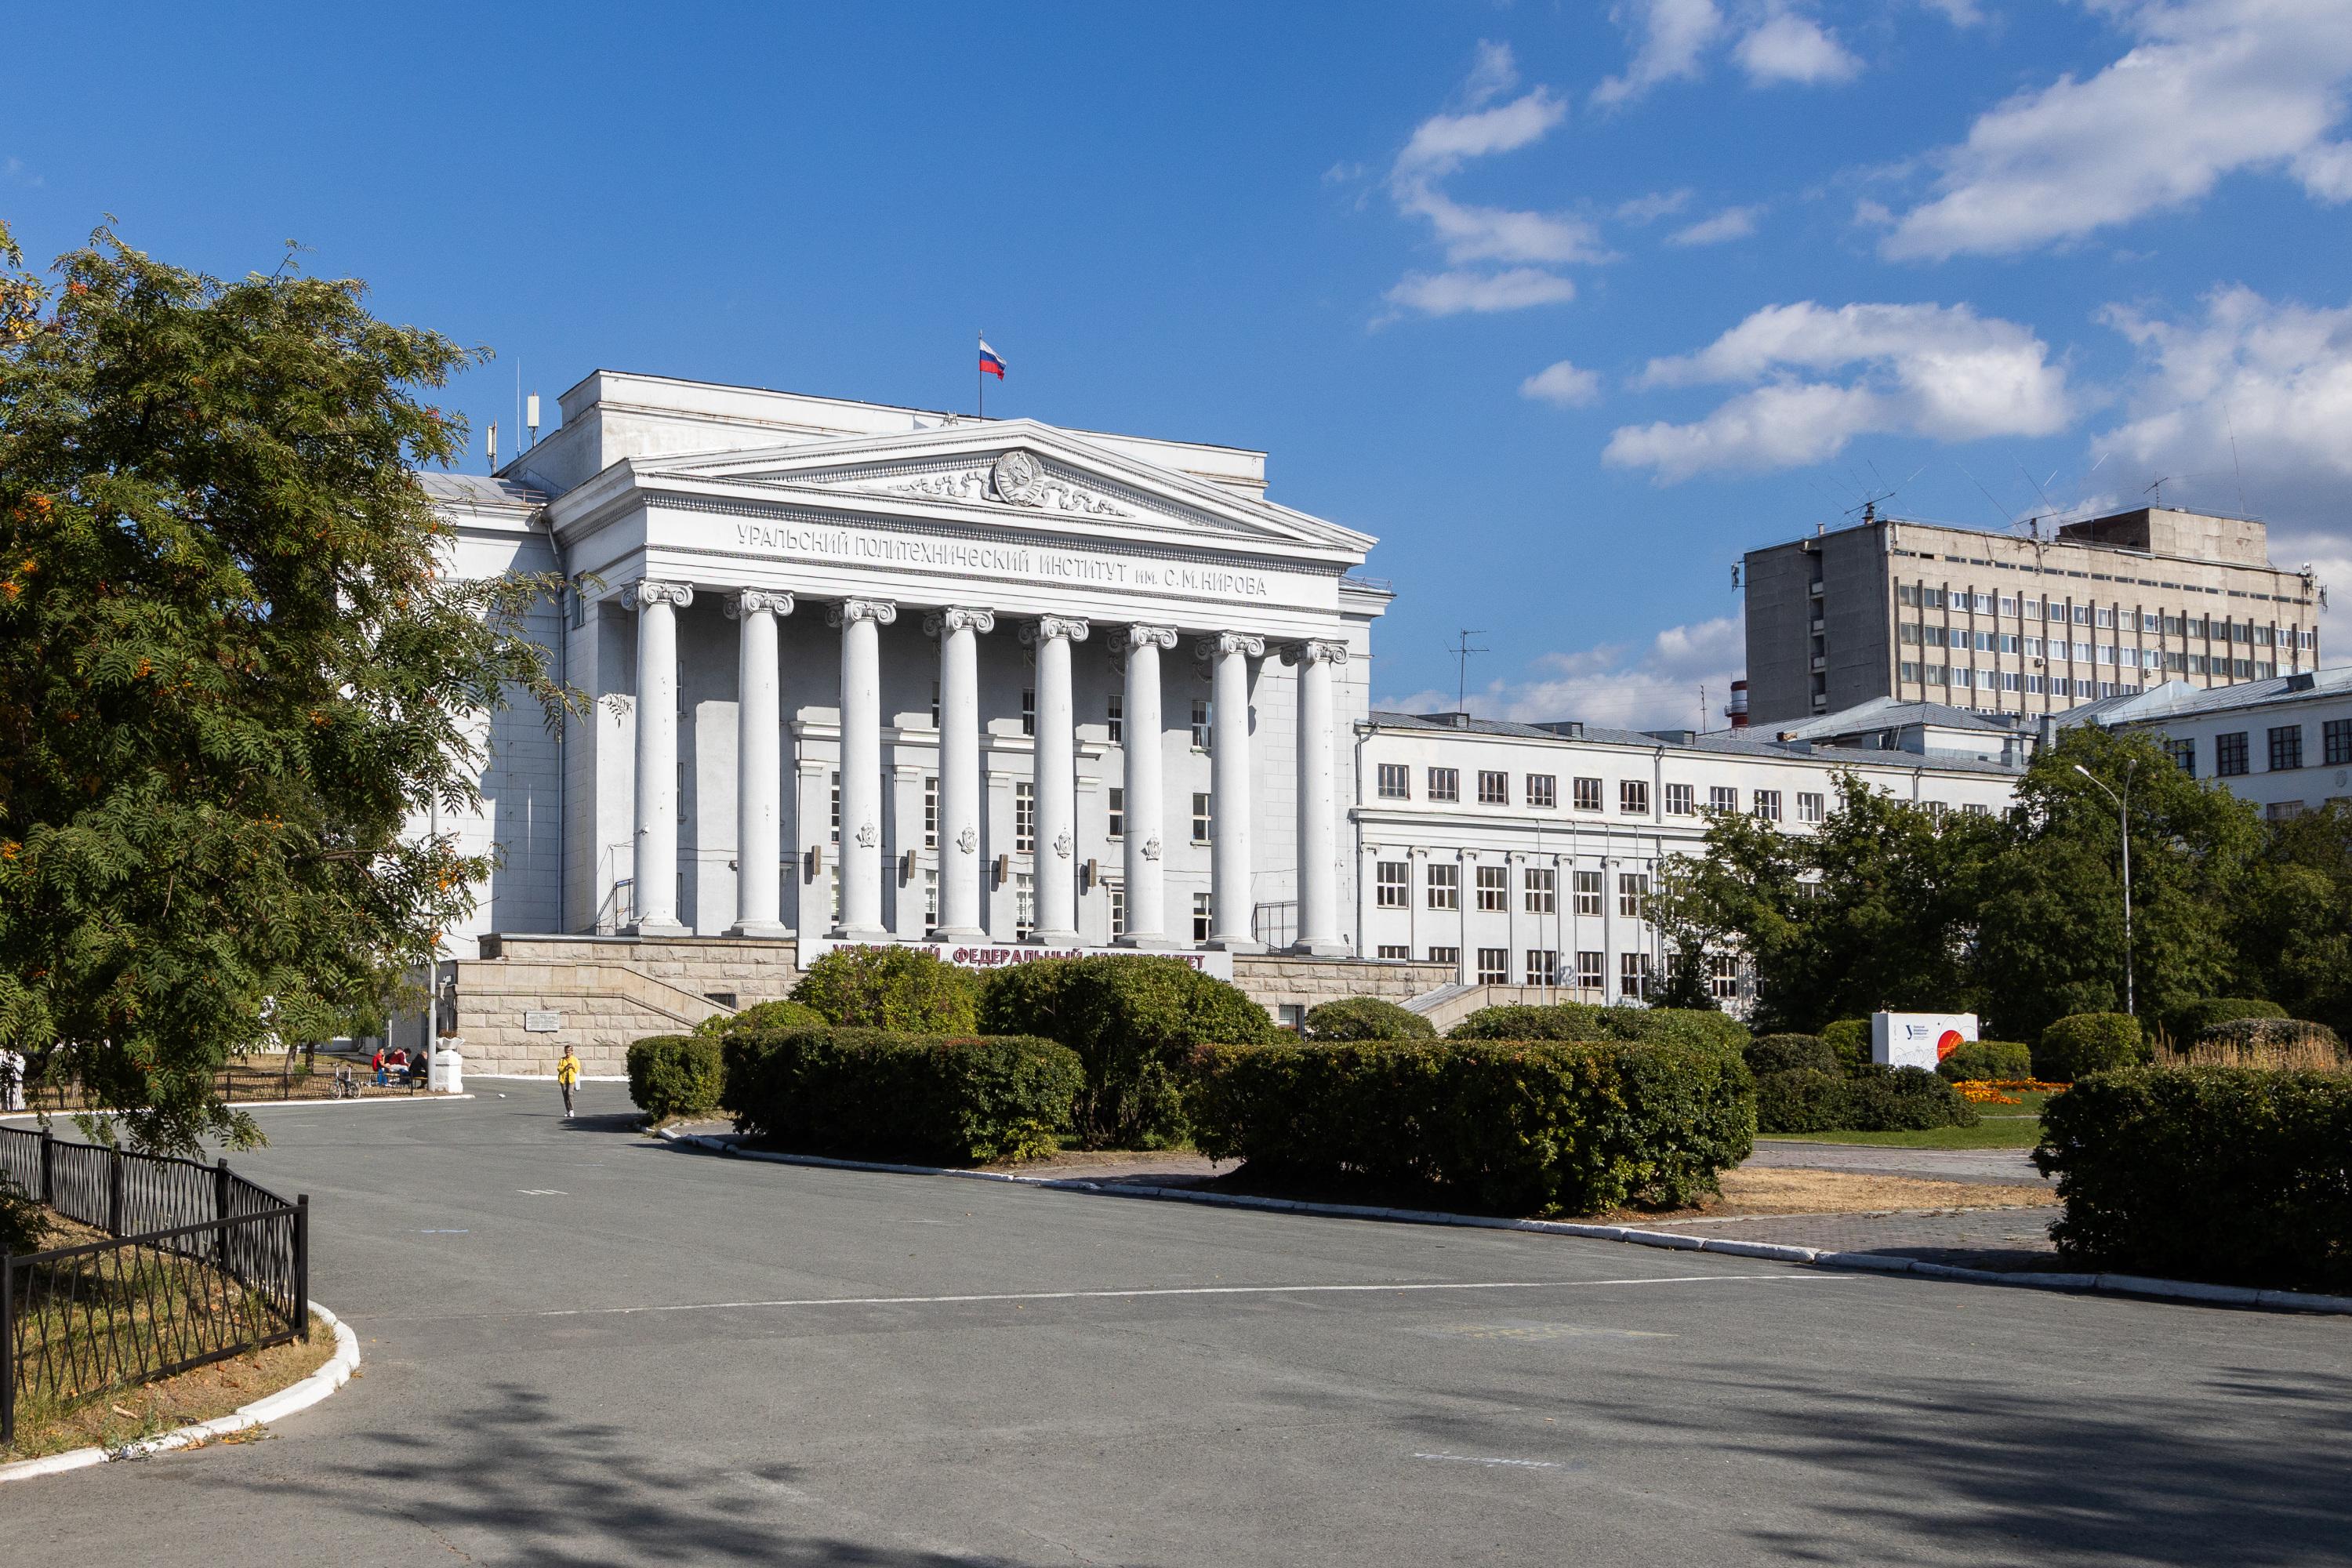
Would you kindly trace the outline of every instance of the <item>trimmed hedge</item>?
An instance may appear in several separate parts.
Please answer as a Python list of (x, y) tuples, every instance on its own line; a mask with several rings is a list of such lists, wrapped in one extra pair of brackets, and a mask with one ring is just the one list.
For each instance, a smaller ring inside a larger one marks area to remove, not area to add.
[(1939, 1062), (1935, 1071), (1948, 1081), (2021, 1080), (2032, 1077), (2032, 1054), (2030, 1047), (2021, 1042), (1995, 1041), (1963, 1042)]
[(1427, 1018), (1396, 1004), (1377, 998), (1355, 997), (1321, 1004), (1306, 1014), (1305, 1024), (1307, 1037), (1324, 1042), (1374, 1040), (1435, 1039), (1438, 1033)]
[(2239, 1068), (2130, 1068), (2090, 1077), (2045, 1106), (2035, 1161), (2044, 1174), (2055, 1174), (2065, 1214), (2052, 1231), (2063, 1254), (2109, 1268), (2256, 1286), (2352, 1289), (2352, 1077)]
[(1850, 1114), (1849, 1082), (1843, 1072), (1801, 1068), (1759, 1074), (1755, 1077), (1758, 1131), (1790, 1134), (1845, 1129)]
[(1779, 1133), (1799, 1133), (1828, 1131), (1882, 1131), (1976, 1125), (1980, 1116), (1950, 1082), (1922, 1068), (1870, 1065), (1854, 1074), (1805, 1068), (1759, 1074), (1756, 1080), (1759, 1131)]
[(2047, 1026), (2032, 1057), (2034, 1078), (2065, 1083), (2094, 1072), (2137, 1065), (2147, 1060), (2149, 1053), (2138, 1020), (2128, 1014), (2088, 1013), (2062, 1017)]
[(1436, 1184), (1475, 1207), (1503, 1214), (1590, 1213), (1633, 1203), (1679, 1205), (1715, 1189), (1718, 1173), (1752, 1152), (1754, 1123), (1747, 1068), (1724, 1051), (1680, 1044), (1471, 1041), (1210, 1046), (1197, 1056), (1194, 1141), (1212, 1159), (1242, 1158), (1256, 1172), (1390, 1185)]
[(1087, 1077), (1075, 1110), (1076, 1132), (1087, 1146), (1150, 1149), (1181, 1142), (1187, 1134), (1186, 1096), (1188, 1066), (1194, 1047), (1212, 1043), (1270, 1043), (1279, 1033), (1265, 1009), (1234, 986), (1196, 970), (1181, 959), (1139, 954), (1034, 961), (993, 972), (982, 988), (979, 1010), (981, 1029), (991, 1035), (1036, 1035), (1058, 1041), (1077, 1053)]
[(1715, 1010), (1601, 1005), (1567, 1002), (1545, 1005), (1512, 1005), (1478, 1009), (1446, 1036), (1453, 1040), (1490, 1039), (1528, 1041), (1677, 1043), (1738, 1053), (1749, 1043), (1749, 1032), (1738, 1021)]
[(803, 1003), (789, 1000), (776, 1000), (751, 1005), (731, 1015), (716, 1016), (696, 1027), (695, 1034), (719, 1036), (757, 1028), (798, 1028), (828, 1026), (830, 1021), (822, 1014)]
[(1054, 1041), (1024, 1037), (964, 1037), (853, 1028), (749, 1030), (725, 1039), (723, 1106), (734, 1114), (739, 1130), (804, 1152), (948, 1163), (976, 1163), (1034, 1158), (1056, 1151), (1085, 1075), (1075, 1054)]
[(2197, 1046), (2221, 1046), (2243, 1050), (2281, 1049), (2305, 1045), (2320, 1046), (2342, 1057), (2344, 1044), (2333, 1029), (2322, 1024), (2283, 1017), (2263, 1016), (2244, 1018), (2210, 1025), (2196, 1037)]
[(1836, 1052), (1843, 1070), (1853, 1074), (1872, 1065), (1870, 1020), (1866, 1018), (1836, 1020), (1821, 1027), (1820, 1036)]
[(655, 1037), (633, 1042), (626, 1050), (626, 1068), (632, 1100), (655, 1124), (683, 1117), (707, 1116), (718, 1109), (721, 1089), (722, 1064), (719, 1038), (698, 1032), (692, 1035)]
[(1843, 1071), (1837, 1053), (1815, 1035), (1782, 1034), (1759, 1037), (1748, 1044), (1742, 1055), (1752, 1073), (1759, 1075), (1804, 1070), (1832, 1074)]
[(955, 1035), (974, 1033), (978, 986), (973, 974), (917, 948), (887, 945), (863, 948), (837, 948), (823, 955), (804, 972), (791, 998), (812, 1008), (833, 1026)]
[(2183, 1047), (2198, 1040), (2204, 1030), (2212, 1026), (2243, 1019), (2288, 1018), (2287, 1010), (2273, 1001), (2252, 998), (2206, 998), (2179, 1006), (2166, 1016), (2163, 1026), (2176, 1047)]

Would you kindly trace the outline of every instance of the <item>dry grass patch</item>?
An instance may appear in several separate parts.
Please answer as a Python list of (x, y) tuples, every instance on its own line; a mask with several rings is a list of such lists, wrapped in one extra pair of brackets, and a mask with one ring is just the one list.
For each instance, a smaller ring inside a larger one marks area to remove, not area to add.
[[(113, 1447), (156, 1436), (190, 1424), (219, 1417), (290, 1385), (320, 1368), (336, 1349), (333, 1329), (313, 1315), (310, 1338), (224, 1360), (152, 1383), (114, 1389), (44, 1421), (20, 1420), (15, 1446), (0, 1450), (0, 1459), (28, 1458), (93, 1446)], [(263, 1434), (255, 1428), (217, 1440), (227, 1442), (251, 1441)]]
[(1895, 1210), (2056, 1206), (2055, 1191), (2042, 1184), (1990, 1184), (1950, 1182), (1871, 1173), (1777, 1168), (1743, 1168), (1726, 1171), (1720, 1178), (1721, 1196), (1690, 1208), (1672, 1211), (1622, 1211), (1609, 1217), (1622, 1223), (1700, 1217), (1870, 1213)]

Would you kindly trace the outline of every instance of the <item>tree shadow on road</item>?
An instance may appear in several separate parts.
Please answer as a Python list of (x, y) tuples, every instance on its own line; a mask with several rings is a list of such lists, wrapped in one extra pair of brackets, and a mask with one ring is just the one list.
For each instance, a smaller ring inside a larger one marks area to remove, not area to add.
[[(703, 1470), (668, 1456), (632, 1428), (560, 1416), (545, 1394), (514, 1384), (488, 1388), (484, 1403), (448, 1420), (451, 1439), (420, 1445), (413, 1433), (371, 1432), (362, 1439), (386, 1457), (363, 1467), (346, 1466), (319, 1497), (352, 1515), (356, 1534), (403, 1521), (428, 1533), (457, 1561), (532, 1565), (750, 1564), (850, 1568), (1012, 1568), (1014, 1559), (911, 1546), (888, 1520), (849, 1519), (877, 1539), (851, 1540), (836, 1532), (845, 1511), (802, 1489), (799, 1468), (779, 1463), (727, 1471)], [(811, 1528), (832, 1523), (835, 1534)]]

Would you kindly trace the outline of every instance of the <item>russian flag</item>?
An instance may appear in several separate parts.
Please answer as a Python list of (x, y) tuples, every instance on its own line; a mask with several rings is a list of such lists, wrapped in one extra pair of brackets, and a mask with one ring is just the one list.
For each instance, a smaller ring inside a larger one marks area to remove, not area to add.
[(994, 375), (1001, 380), (1004, 379), (1005, 372), (1004, 363), (993, 349), (982, 338), (979, 342), (979, 369), (981, 373)]

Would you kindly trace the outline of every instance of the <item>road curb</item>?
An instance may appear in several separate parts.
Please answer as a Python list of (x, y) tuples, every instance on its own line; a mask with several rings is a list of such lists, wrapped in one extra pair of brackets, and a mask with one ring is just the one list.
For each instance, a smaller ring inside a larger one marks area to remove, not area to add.
[(2332, 1315), (2352, 1315), (2352, 1298), (2159, 1279), (2107, 1272), (2000, 1272), (1880, 1254), (1818, 1249), (1801, 1246), (1714, 1238), (1626, 1226), (1522, 1219), (1214, 1194), (1176, 1187), (1108, 1185), (1078, 1178), (1053, 1178), (943, 1167), (856, 1161), (745, 1149), (708, 1135), (656, 1130), (655, 1136), (674, 1146), (687, 1146), (728, 1158), (840, 1170), (971, 1179), (1103, 1195), (1344, 1218), (1548, 1234), (1643, 1246), (1960, 1282)]
[(111, 1448), (97, 1446), (0, 1465), (0, 1483), (37, 1478), (117, 1461), (140, 1459), (175, 1449), (196, 1447), (219, 1437), (278, 1420), (325, 1400), (347, 1383), (362, 1361), (356, 1337), (349, 1326), (328, 1309), (314, 1301), (309, 1309), (332, 1330), (337, 1349), (323, 1366), (282, 1390), (256, 1400), (226, 1415), (184, 1426), (154, 1437)]

